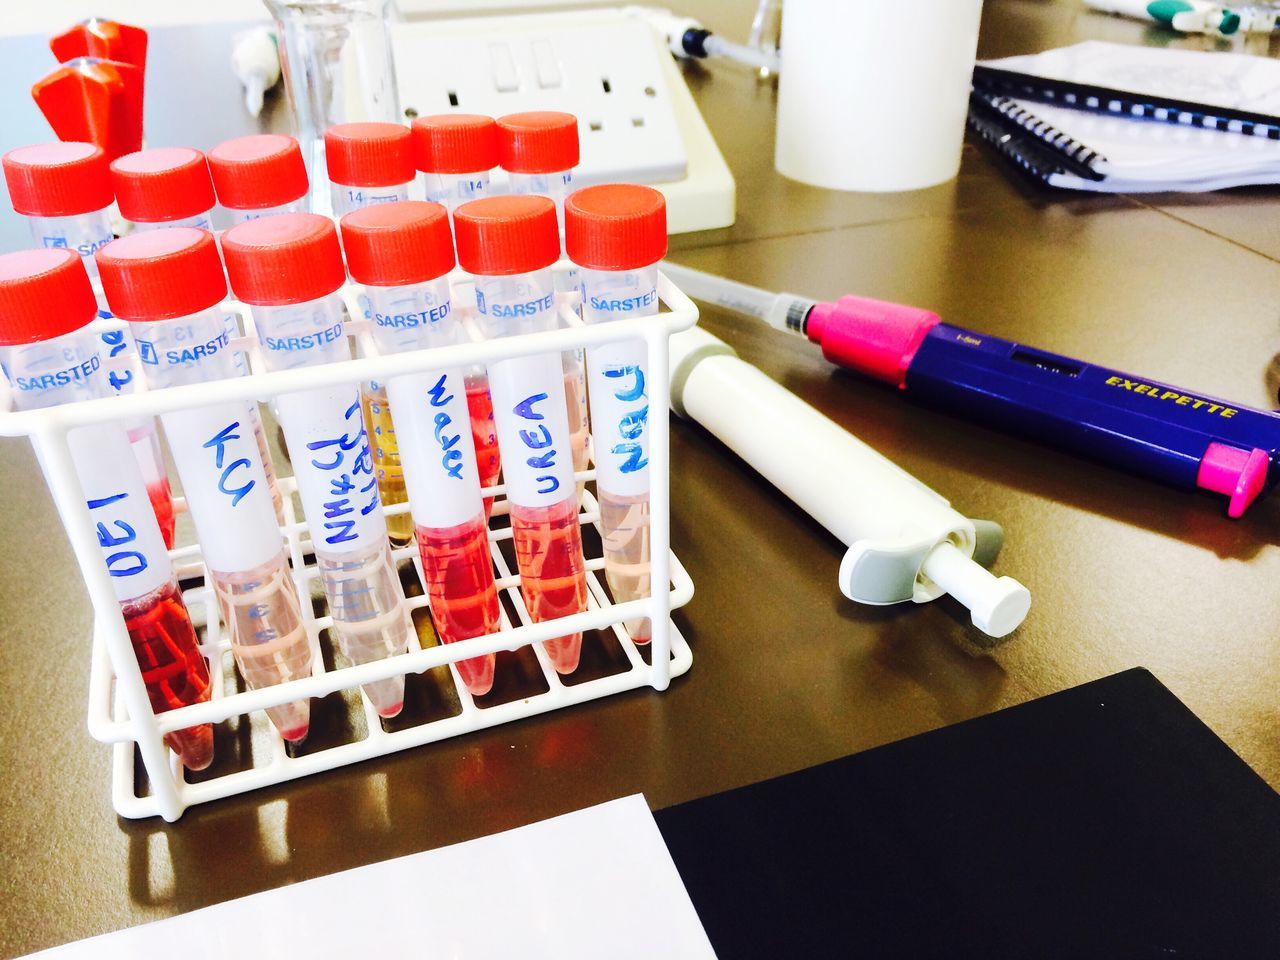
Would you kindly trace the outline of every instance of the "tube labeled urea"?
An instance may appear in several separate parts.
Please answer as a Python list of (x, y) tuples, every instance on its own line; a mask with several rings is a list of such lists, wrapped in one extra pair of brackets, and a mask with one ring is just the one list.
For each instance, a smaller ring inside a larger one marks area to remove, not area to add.
[(299, 144), (293, 137), (277, 134), (260, 134), (228, 140), (210, 150), (207, 158), (210, 172), (219, 203), (230, 213), (233, 225), (271, 215), (301, 212), (308, 189), (308, 177)]
[[(564, 232), (564, 200), (572, 189), (573, 169), (579, 164), (580, 152), (577, 119), (572, 114), (550, 111), (535, 111), (504, 116), (497, 120), (500, 165), (508, 173), (509, 191), (515, 195), (536, 195), (549, 197), (555, 204), (559, 231)], [(575, 473), (587, 470), (590, 460), (588, 411), (585, 370), (581, 351), (566, 351), (562, 358), (565, 375), (566, 407), (573, 437), (572, 449)], [(578, 285), (577, 270), (572, 268), (555, 273), (556, 289), (561, 292), (575, 291)]]
[(3, 170), (13, 209), (27, 218), (33, 241), (37, 247), (70, 249), (81, 257), (91, 277), (97, 276), (93, 253), (114, 238), (109, 213), (113, 195), (107, 159), (102, 149), (92, 143), (56, 142), (16, 148), (3, 155)]
[(334, 214), (339, 217), (349, 212), (371, 205), (408, 199), (408, 190), (416, 175), (410, 130), (401, 124), (385, 122), (352, 122), (332, 125), (324, 133), (325, 154), (328, 176), (332, 185)]
[[(255, 404), (236, 400), (165, 413), (161, 419), (235, 659), (248, 687), (258, 689), (311, 675), (312, 653), (279, 530), (273, 493), (274, 477), (267, 471), (261, 427)], [(113, 242), (97, 253), (105, 293), (114, 315), (130, 322), (150, 389), (159, 389), (238, 376), (220, 304), (228, 291), (213, 235), (191, 227), (139, 233)], [(310, 703), (303, 700), (268, 708), (267, 714), (285, 741), (302, 741), (309, 730)]]
[[(558, 352), (504, 359), (487, 366), (502, 459), (522, 595), (532, 621), (539, 622), (586, 611), (587, 588), (565, 400), (564, 372)], [(556, 330), (556, 299), (551, 267), (561, 253), (554, 204), (546, 197), (516, 196), (482, 199), (460, 206), (453, 214), (459, 265), (474, 277), (478, 319), (488, 339)], [(544, 649), (557, 673), (569, 674), (577, 668), (581, 645), (581, 632), (544, 642)]]
[[(277, 398), (277, 407), (339, 646), (350, 663), (359, 664), (403, 653), (413, 633), (402, 587), (393, 563), (357, 386), (341, 385), (286, 393)], [(262, 218), (228, 229), (221, 241), (231, 288), (239, 299), (251, 305), (265, 366), (274, 371), (350, 360), (352, 351), (344, 329), (345, 308), (337, 292), (346, 278), (336, 228), (327, 217), (304, 213)], [(399, 676), (363, 685), (364, 692), (380, 717), (395, 717), (403, 707), (404, 677)]]
[[(436, 632), (446, 644), (499, 631), (500, 609), (488, 539), (487, 515), (482, 498), (468, 407), (466, 379), (462, 368), (450, 367), (391, 378), (384, 387), (394, 411), (400, 459)], [(466, 332), (452, 310), (448, 273), (455, 263), (448, 211), (440, 204), (409, 201), (368, 207), (344, 216), (340, 225), (351, 278), (365, 287), (375, 344), (383, 354), (425, 350), (467, 342)], [(457, 661), (457, 671), (471, 695), (487, 694), (494, 683), (494, 654)]]
[[(414, 119), (411, 127), (415, 164), (424, 174), (427, 199), (444, 205), (451, 215), (459, 204), (490, 195), (490, 171), (498, 165), (498, 130), (494, 120), (486, 116), (463, 114), (447, 114)], [(473, 365), (465, 370), (467, 394), (474, 442), (482, 486), (492, 486), (498, 482), (501, 466), (487, 379), (482, 365)], [(491, 500), (486, 500), (486, 510), (491, 506)]]
[[(647, 344), (636, 339), (593, 346), (586, 352), (594, 455), (606, 578), (616, 602), (650, 596), (650, 515)], [(658, 314), (657, 265), (667, 249), (666, 209), (663, 195), (650, 187), (631, 185), (600, 185), (571, 193), (565, 204), (565, 243), (570, 260), (579, 266), (583, 320), (591, 325)], [(647, 618), (624, 625), (633, 641), (648, 642), (651, 624)]]
[(487, 196), (490, 191), (490, 172), (498, 163), (498, 132), (496, 123), (491, 117), (471, 114), (446, 114), (415, 118), (411, 128), (415, 167), (423, 173), (426, 200), (443, 204), (450, 213), (460, 204)]
[(112, 184), (121, 216), (139, 230), (184, 226), (212, 230), (211, 214), (216, 198), (206, 158), (200, 151), (185, 147), (166, 147), (143, 150), (116, 158), (110, 166)]
[[(79, 481), (152, 708), (157, 713), (208, 700), (211, 679), (174, 574), (173, 568), (124, 427), (113, 422), (69, 430), (66, 443)], [(48, 249), (0, 255), (0, 361), (17, 409), (33, 409), (111, 397), (101, 339), (86, 326), (97, 316), (97, 304), (81, 259), (68, 249)], [(213, 761), (214, 742), (210, 723), (168, 733), (164, 739), (189, 769), (203, 769)], [(63, 517), (67, 525), (80, 522), (79, 517)]]

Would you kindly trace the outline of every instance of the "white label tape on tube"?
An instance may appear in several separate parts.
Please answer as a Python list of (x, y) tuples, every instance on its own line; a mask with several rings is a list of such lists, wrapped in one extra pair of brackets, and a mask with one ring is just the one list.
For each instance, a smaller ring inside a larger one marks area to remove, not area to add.
[(172, 565), (123, 425), (102, 424), (72, 430), (67, 438), (72, 459), (83, 489), (98, 541), (118, 599), (123, 602), (141, 597), (168, 583), (172, 577)]
[(646, 493), (649, 488), (649, 398), (646, 371), (646, 346), (644, 342), (632, 340), (595, 346), (587, 350), (587, 359), (594, 456), (597, 466), (597, 482), (600, 489), (616, 495), (631, 496)]
[(386, 537), (385, 521), (378, 495), (372, 459), (361, 413), (359, 392), (354, 386), (342, 385), (281, 395), (278, 399), (278, 418), (283, 428), (303, 508), (310, 526), (313, 545), (318, 552), (331, 556), (364, 551)]
[(483, 510), (474, 444), (471, 435), (464, 377), (459, 369), (391, 378), (387, 385), (388, 400), (393, 413), (408, 496), (415, 523), (432, 528), (446, 528), (460, 525), (480, 514)]
[(271, 496), (256, 439), (252, 407), (246, 404), (219, 404), (212, 407), (171, 412), (161, 417), (197, 533), (208, 569), (221, 573), (235, 573), (259, 568), (281, 551), (281, 541)]
[(508, 499), (519, 506), (540, 507), (556, 504), (574, 493), (574, 485), (570, 435), (564, 390), (562, 360), (558, 353), (502, 360), (489, 366), (490, 389)]

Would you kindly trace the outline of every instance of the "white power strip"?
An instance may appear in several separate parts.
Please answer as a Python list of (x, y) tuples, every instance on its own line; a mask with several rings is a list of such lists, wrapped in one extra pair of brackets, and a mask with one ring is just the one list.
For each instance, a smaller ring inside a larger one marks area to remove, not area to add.
[[(645, 22), (611, 9), (395, 24), (391, 30), (401, 106), (408, 116), (454, 112), (499, 115), (530, 110), (561, 110), (579, 116), (582, 160), (575, 172), (575, 183), (630, 182), (651, 184), (667, 195), (670, 232), (682, 232), (728, 226), (734, 221), (735, 182), (663, 42)], [(497, 170), (494, 185), (503, 187)]]

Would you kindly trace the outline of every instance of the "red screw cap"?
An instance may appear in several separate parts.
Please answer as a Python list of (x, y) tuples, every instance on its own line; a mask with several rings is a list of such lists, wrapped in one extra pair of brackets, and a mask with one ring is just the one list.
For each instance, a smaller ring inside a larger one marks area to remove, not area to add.
[(222, 249), (232, 290), (238, 298), (253, 305), (282, 305), (307, 302), (329, 295), (341, 287), (346, 278), (337, 232), (332, 220), (320, 215), (300, 213), (264, 217), (232, 227), (222, 235)]
[(376, 122), (334, 124), (325, 133), (326, 161), (330, 182), (346, 186), (374, 187), (400, 185), (412, 181), (416, 174), (412, 153), (411, 134), (408, 128), (396, 123)]
[(499, 118), (496, 122), (499, 132), (499, 159), (501, 167), (506, 171), (527, 174), (552, 173), (565, 171), (579, 165), (579, 143), (576, 117), (567, 113), (544, 111), (512, 114)]
[(460, 206), (454, 211), (454, 226), (459, 265), (469, 273), (488, 276), (514, 275), (548, 267), (559, 259), (560, 243), (555, 205), (549, 198), (531, 195), (494, 197), (471, 201)]
[(97, 305), (89, 278), (79, 256), (69, 249), (50, 248), (20, 251), (0, 256), (0, 345), (9, 346), (28, 344), (51, 339), (82, 328), (97, 316)]
[(202, 152), (184, 147), (144, 149), (118, 158), (110, 164), (111, 177), (121, 215), (129, 221), (140, 223), (166, 222), (205, 213), (213, 207), (216, 200), (207, 162)]
[(455, 266), (455, 260), (448, 213), (440, 204), (417, 201), (402, 201), (371, 206), (345, 215), (340, 222), (343, 246), (350, 275), (355, 282), (377, 286), (395, 286), (425, 282), (443, 276)]
[(5, 177), (14, 211), (27, 216), (73, 216), (100, 210), (110, 205), (113, 195), (107, 160), (103, 150), (94, 144), (75, 142), (56, 142), (17, 148), (5, 154), (2, 163)]
[(565, 244), (568, 257), (581, 267), (600, 270), (629, 270), (648, 266), (665, 257), (667, 249), (666, 209), (664, 196), (658, 191), (645, 185), (609, 184), (589, 187), (574, 192), (565, 201)]
[(447, 114), (414, 119), (411, 128), (415, 164), (418, 169), (428, 173), (449, 174), (464, 174), (490, 170), (498, 165), (498, 130), (496, 122), (488, 116), (465, 114)]
[(275, 134), (263, 134), (237, 138), (222, 143), (210, 150), (207, 160), (218, 199), (224, 207), (239, 210), (254, 210), (275, 207), (295, 201), (307, 193), (308, 179), (299, 144), (293, 137)]
[(227, 287), (222, 265), (213, 236), (208, 231), (192, 228), (171, 228), (138, 233), (113, 241), (95, 253), (107, 302), (113, 314), (127, 320), (156, 321), (191, 315), (215, 306), (226, 297)]

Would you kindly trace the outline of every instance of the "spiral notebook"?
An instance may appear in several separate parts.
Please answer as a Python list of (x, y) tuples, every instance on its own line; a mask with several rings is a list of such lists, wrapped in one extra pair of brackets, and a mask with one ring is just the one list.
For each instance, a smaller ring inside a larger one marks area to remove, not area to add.
[(969, 128), (1024, 172), (1054, 187), (1104, 192), (1201, 192), (1242, 185), (1280, 183), (1280, 61), (1246, 55), (1127, 46), (1093, 41), (1034, 55), (982, 62), (976, 67), (969, 116)]

